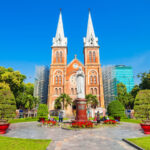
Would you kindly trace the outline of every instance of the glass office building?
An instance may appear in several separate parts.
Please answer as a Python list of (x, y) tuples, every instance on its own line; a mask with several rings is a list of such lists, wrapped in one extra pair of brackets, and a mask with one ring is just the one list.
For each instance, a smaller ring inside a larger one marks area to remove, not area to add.
[(117, 95), (117, 84), (121, 82), (125, 85), (126, 85), (127, 91), (128, 92), (129, 92), (133, 89), (134, 85), (133, 71), (132, 67), (123, 65), (118, 65), (114, 66), (105, 66), (102, 68), (103, 82), (104, 90), (105, 106), (107, 107), (109, 103), (113, 100), (115, 100), (115, 98)]

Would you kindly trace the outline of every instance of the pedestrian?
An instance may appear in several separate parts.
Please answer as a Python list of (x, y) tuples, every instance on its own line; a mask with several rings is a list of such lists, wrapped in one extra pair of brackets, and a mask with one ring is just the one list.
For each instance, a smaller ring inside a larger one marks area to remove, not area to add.
[(61, 110), (59, 113), (59, 122), (63, 122), (63, 112)]
[(97, 115), (97, 123), (100, 123), (100, 114), (98, 110)]
[(48, 120), (51, 120), (50, 115), (49, 113), (48, 116)]

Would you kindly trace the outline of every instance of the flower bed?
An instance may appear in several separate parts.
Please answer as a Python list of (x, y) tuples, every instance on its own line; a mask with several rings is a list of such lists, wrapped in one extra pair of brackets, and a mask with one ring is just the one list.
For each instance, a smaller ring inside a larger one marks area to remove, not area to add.
[(93, 128), (93, 123), (90, 121), (85, 121), (83, 122), (79, 121), (77, 122), (72, 122), (72, 127), (75, 128)]
[(105, 119), (104, 124), (117, 124), (117, 121), (113, 120), (106, 120)]
[(50, 126), (54, 126), (58, 123), (55, 121), (48, 120), (50, 121), (42, 121), (40, 122), (44, 125)]

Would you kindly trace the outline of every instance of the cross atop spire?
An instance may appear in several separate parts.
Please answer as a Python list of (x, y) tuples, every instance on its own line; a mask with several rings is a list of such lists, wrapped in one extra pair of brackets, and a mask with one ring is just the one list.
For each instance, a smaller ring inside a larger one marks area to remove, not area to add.
[(98, 39), (99, 38), (95, 37), (95, 33), (94, 30), (91, 16), (90, 9), (89, 10), (89, 14), (88, 21), (87, 32), (86, 37), (82, 40), (84, 40), (84, 46), (98, 46)]
[(61, 8), (60, 10), (59, 21), (58, 22), (56, 34), (54, 38), (53, 39), (53, 45), (51, 46), (56, 47), (59, 46), (57, 47), (62, 46), (67, 46), (67, 39), (64, 35), (63, 23), (62, 19)]
[(77, 59), (77, 55), (75, 53), (74, 58), (75, 59)]

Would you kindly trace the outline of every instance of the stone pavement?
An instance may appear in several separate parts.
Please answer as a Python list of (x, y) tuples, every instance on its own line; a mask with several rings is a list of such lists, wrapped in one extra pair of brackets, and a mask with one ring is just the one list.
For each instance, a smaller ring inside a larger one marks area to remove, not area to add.
[(59, 128), (55, 128), (39, 127), (37, 122), (29, 122), (25, 123), (21, 123), (11, 124), (9, 131), (5, 134), (5, 136), (21, 138), (43, 139), (51, 139), (53, 140), (51, 144), (49, 145), (48, 150), (91, 150), (134, 150), (134, 148), (133, 148), (121, 140), (124, 138), (131, 138), (144, 136), (144, 134), (141, 129), (139, 125), (139, 124), (126, 123), (122, 123), (122, 124), (115, 127), (103, 127), (95, 129), (85, 129), (77, 131), (70, 130), (66, 130)]

